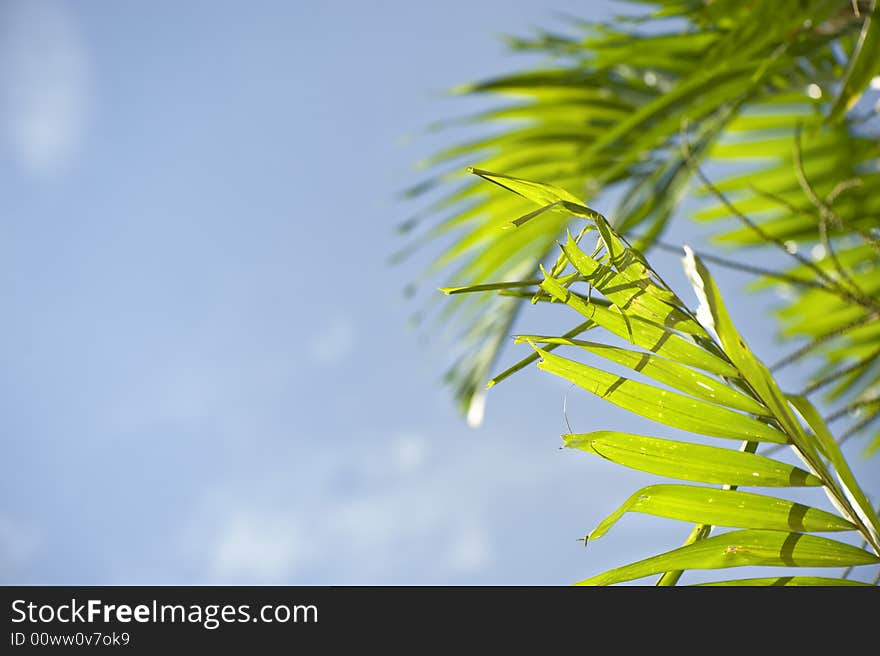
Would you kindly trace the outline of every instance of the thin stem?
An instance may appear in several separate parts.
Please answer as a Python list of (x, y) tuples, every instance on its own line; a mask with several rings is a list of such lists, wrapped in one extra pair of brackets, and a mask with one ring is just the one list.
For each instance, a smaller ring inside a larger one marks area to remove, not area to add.
[(479, 284), (475, 285), (458, 287), (443, 288), (439, 289), (447, 295), (453, 295), (465, 293), (469, 293), (501, 290), (506, 289), (538, 285), (544, 280), (541, 278), (513, 281), (506, 281), (494, 283)]
[[(838, 259), (828, 235), (828, 220), (832, 221), (839, 230), (844, 226), (844, 220), (833, 212), (830, 206), (820, 199), (808, 179), (804, 169), (802, 154), (802, 129), (799, 125), (795, 133), (794, 156), (795, 172), (798, 183), (811, 203), (819, 210), (819, 228), (820, 238), (828, 256), (842, 280), (846, 281), (851, 287), (852, 291), (861, 298), (866, 298), (864, 292), (849, 275), (841, 265)], [(846, 225), (850, 231), (855, 231), (851, 225)]]
[(827, 423), (831, 423), (861, 408), (880, 405), (880, 397), (877, 398), (865, 399), (857, 401), (833, 413), (823, 420)]
[(865, 357), (850, 365), (842, 369), (833, 372), (813, 382), (802, 391), (801, 395), (805, 396), (813, 393), (840, 378), (865, 367), (873, 362), (880, 354), (880, 347)]
[[(487, 388), (494, 386), (530, 364), (538, 360), (540, 356), (536, 353), (533, 353), (497, 375), (488, 381)], [(588, 320), (578, 325), (571, 330), (565, 333), (562, 337), (567, 338), (572, 338), (589, 329), (593, 324), (593, 320)], [(560, 345), (551, 344), (544, 349), (547, 351), (552, 351)]]
[(783, 207), (793, 214), (799, 214), (804, 210), (778, 194), (763, 189), (752, 184), (748, 186), (753, 192), (762, 197), (772, 201)]
[[(508, 289), (498, 291), (498, 295), (504, 297), (518, 298), (532, 301), (533, 303), (540, 302), (555, 302), (552, 296), (544, 293), (540, 290), (534, 291), (525, 291)], [(600, 298), (596, 298), (573, 291), (569, 289), (569, 293), (587, 302), (605, 307), (609, 307), (612, 303)]]
[[(746, 264), (704, 252), (695, 252), (702, 260), (715, 263), (730, 269), (773, 278), (793, 284), (823, 290), (830, 293), (834, 292), (815, 280), (802, 278), (788, 274)], [(657, 248), (670, 252), (684, 252), (681, 247), (655, 240), (654, 244)]]
[(856, 177), (841, 182), (836, 185), (828, 195), (825, 200), (825, 201), (829, 206), (833, 204), (840, 194), (850, 189), (863, 186), (865, 182), (860, 178)]
[[(821, 279), (825, 281), (832, 287), (840, 286), (815, 264), (795, 251), (790, 250), (783, 241), (771, 235), (741, 212), (708, 178), (698, 164), (691, 164), (692, 168), (697, 176), (707, 189), (735, 216), (755, 233), (762, 241), (776, 245), (779, 249), (796, 260), (804, 266), (810, 269)], [(683, 138), (682, 147), (686, 154), (686, 158), (690, 163), (690, 157), (686, 142)]]
[(833, 290), (842, 298), (880, 312), (880, 307), (873, 300), (862, 295), (856, 295), (832, 278), (813, 262), (799, 254), (796, 250), (790, 250), (782, 240), (770, 234), (740, 211), (708, 178), (699, 166), (691, 158), (686, 136), (683, 132), (681, 146), (684, 158), (703, 184), (731, 213), (760, 237), (763, 242), (773, 244), (807, 268), (814, 272), (818, 278), (825, 282), (828, 289)]
[[(711, 532), (713, 526), (704, 524), (696, 524), (682, 546), (686, 546), (707, 538)], [(664, 573), (659, 579), (655, 585), (659, 587), (668, 587), (675, 586), (683, 574), (683, 570), (672, 570)]]
[[(820, 211), (819, 216), (819, 227), (820, 239), (825, 250), (840, 277), (850, 282), (856, 293), (844, 287), (839, 283), (826, 275), (822, 278), (830, 283), (831, 287), (823, 285), (818, 286), (845, 299), (866, 307), (874, 308), (878, 307), (874, 301), (864, 293), (841, 266), (827, 232), (827, 221), (824, 213)], [(799, 214), (805, 211), (783, 197), (750, 184), (750, 189), (755, 193), (780, 205), (793, 214)], [(828, 197), (834, 198), (845, 190), (862, 184), (861, 179), (856, 178), (838, 184)], [(807, 181), (805, 175), (801, 174), (798, 181), (804, 187), (809, 188), (818, 203), (820, 202)]]
[(795, 159), (796, 173), (799, 184), (809, 199), (820, 212), (820, 216), (824, 215), (832, 221), (838, 229), (845, 229), (859, 235), (880, 254), (880, 242), (868, 232), (850, 222), (834, 212), (830, 205), (821, 200), (806, 177), (803, 166), (801, 148), (801, 127), (799, 126), (796, 131), (795, 144)]
[(841, 279), (846, 281), (854, 293), (864, 297), (864, 292), (850, 276), (843, 267), (838, 258), (828, 234), (827, 218), (824, 214), (820, 213), (819, 222), (819, 228), (820, 240), (824, 250)]
[(863, 418), (849, 428), (842, 434), (838, 440), (838, 444), (842, 444), (852, 437), (860, 432), (880, 416), (880, 410)]
[(877, 318), (877, 314), (873, 313), (869, 313), (858, 319), (848, 324), (816, 338), (801, 348), (778, 361), (770, 367), (770, 372), (775, 372), (803, 357), (822, 344), (840, 336), (853, 329), (869, 323)]

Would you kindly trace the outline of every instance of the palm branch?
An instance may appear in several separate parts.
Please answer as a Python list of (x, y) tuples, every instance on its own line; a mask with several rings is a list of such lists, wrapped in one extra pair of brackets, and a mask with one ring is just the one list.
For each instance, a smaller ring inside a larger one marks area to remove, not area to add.
[[(453, 289), (454, 293), (508, 292), (565, 306), (576, 318), (577, 326), (562, 336), (530, 334), (516, 337), (533, 351), (523, 362), (538, 360), (538, 368), (562, 378), (601, 399), (667, 427), (690, 434), (687, 441), (608, 430), (563, 435), (564, 444), (621, 465), (679, 481), (655, 484), (636, 491), (585, 538), (585, 543), (600, 538), (629, 512), (639, 512), (696, 524), (684, 546), (582, 580), (584, 585), (606, 585), (660, 575), (660, 585), (675, 585), (684, 570), (718, 570), (746, 566), (786, 568), (786, 574), (742, 579), (720, 578), (715, 585), (859, 585), (847, 576), (854, 567), (880, 564), (880, 519), (860, 486), (827, 423), (805, 395), (784, 393), (768, 367), (752, 352), (734, 324), (706, 265), (686, 246), (684, 265), (701, 305), (691, 310), (654, 270), (642, 253), (627, 242), (602, 215), (580, 202), (562, 188), (478, 170), (480, 176), (535, 204), (538, 209), (510, 223), (515, 232), (542, 220), (549, 211), (565, 215), (584, 224), (576, 237), (568, 233), (555, 262), (530, 284), (504, 282)], [(820, 488), (832, 505), (830, 510), (789, 500), (783, 495), (789, 488)], [(761, 445), (791, 449), (803, 466), (796, 466), (757, 452)], [(797, 573), (799, 568), (847, 568), (836, 577)], [(864, 543), (860, 547), (819, 533), (858, 535)], [(596, 237), (596, 247), (584, 249), (581, 244)], [(582, 361), (588, 356), (600, 362), (598, 367)], [(627, 371), (626, 376), (609, 371), (611, 367)], [(761, 493), (744, 490), (759, 486)]]
[[(481, 417), (484, 390), (506, 339), (525, 300), (533, 297), (523, 291), (555, 260), (556, 244), (577, 221), (569, 212), (539, 207), (541, 218), (507, 231), (511, 218), (536, 211), (526, 198), (461, 175), (462, 162), (528, 179), (549, 180), (575, 198), (590, 198), (593, 206), (613, 197), (621, 199), (610, 213), (614, 229), (642, 250), (663, 246), (662, 235), (692, 189), (706, 194), (710, 202), (695, 214), (697, 220), (718, 222), (718, 245), (737, 250), (712, 262), (753, 271), (756, 286), (776, 286), (793, 298), (778, 311), (782, 337), (804, 339), (777, 367), (809, 355), (813, 373), (801, 391), (805, 396), (821, 393), (834, 408), (833, 421), (850, 420), (842, 435), (871, 434), (868, 448), (880, 447), (878, 388), (880, 336), (877, 314), (880, 159), (876, 113), (863, 93), (880, 69), (880, 20), (875, 2), (771, 0), (647, 2), (643, 16), (616, 18), (606, 23), (572, 22), (569, 35), (545, 33), (511, 42), (516, 49), (547, 53), (551, 65), (468, 85), (458, 91), (499, 100), (497, 108), (450, 124), (486, 125), (488, 136), (445, 150), (425, 163), (430, 174), (407, 194), (419, 198), (441, 195), (403, 225), (414, 247), (441, 240), (449, 244), (431, 265), (431, 276), (443, 275), (445, 286), (511, 283), (501, 295), (490, 289), (457, 297), (440, 316), (458, 327), (457, 356), (448, 375), (461, 408), (476, 423)], [(745, 249), (758, 249), (762, 266), (746, 263)], [(723, 172), (713, 185), (703, 169)]]

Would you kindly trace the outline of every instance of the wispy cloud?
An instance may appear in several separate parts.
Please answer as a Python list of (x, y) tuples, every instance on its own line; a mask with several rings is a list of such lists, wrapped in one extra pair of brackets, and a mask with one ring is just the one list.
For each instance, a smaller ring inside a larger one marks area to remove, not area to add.
[(88, 102), (88, 64), (83, 37), (68, 10), (59, 3), (51, 0), (9, 0), (0, 5), (0, 120), (4, 139), (24, 169), (29, 173), (43, 175), (59, 170), (69, 161), (78, 147), (83, 136)]
[(6, 573), (15, 572), (24, 563), (32, 557), (39, 543), (36, 533), (32, 529), (4, 516), (0, 516), (0, 572)]
[(353, 351), (355, 344), (355, 328), (353, 322), (347, 317), (335, 317), (326, 322), (322, 327), (320, 331), (314, 334), (307, 344), (308, 352), (311, 359), (318, 364), (328, 366), (339, 364)]
[[(206, 496), (185, 533), (188, 553), (203, 560), (201, 581), (216, 583), (313, 583), (430, 582), (466, 581), (485, 574), (497, 561), (500, 538), (492, 533), (511, 517), (499, 517), (493, 512), (502, 498), (534, 492), (536, 484), (553, 479), (554, 471), (534, 467), (534, 463), (500, 455), (487, 443), (474, 445), (469, 461), (461, 462), (444, 455), (426, 435), (405, 430), (384, 440), (339, 445), (350, 457), (316, 459), (298, 468), (294, 462), (287, 471), (265, 472), (261, 481), (219, 488)], [(485, 470), (493, 462), (496, 474), (491, 489), (485, 485)]]
[(398, 436), (393, 443), (393, 458), (400, 472), (406, 474), (414, 473), (425, 465), (428, 455), (429, 444), (427, 438), (422, 435), (414, 433), (405, 433)]
[(233, 516), (220, 532), (209, 563), (210, 574), (221, 578), (264, 581), (281, 580), (296, 572), (300, 560), (309, 554), (304, 553), (305, 545), (296, 527), (287, 522), (279, 523), (272, 517)]
[(470, 573), (478, 571), (486, 567), (493, 559), (493, 550), (489, 533), (484, 527), (467, 527), (453, 541), (447, 554), (447, 562), (453, 571), (463, 573)]

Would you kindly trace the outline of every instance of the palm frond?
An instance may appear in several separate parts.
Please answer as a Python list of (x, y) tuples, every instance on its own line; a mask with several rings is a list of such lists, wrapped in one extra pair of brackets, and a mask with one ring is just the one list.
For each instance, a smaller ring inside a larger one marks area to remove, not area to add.
[[(587, 578), (581, 584), (606, 585), (661, 574), (661, 584), (674, 584), (684, 570), (717, 570), (745, 566), (845, 568), (880, 564), (880, 518), (869, 502), (825, 421), (806, 396), (783, 393), (769, 368), (750, 350), (726, 310), (717, 285), (700, 258), (686, 247), (685, 268), (701, 306), (691, 311), (652, 268), (647, 260), (620, 235), (600, 213), (566, 198), (564, 210), (592, 226), (599, 240), (596, 250), (587, 254), (572, 236), (560, 247), (562, 265), (545, 272), (533, 291), (568, 307), (581, 323), (575, 333), (595, 327), (593, 342), (570, 336), (519, 335), (518, 341), (532, 347), (540, 369), (559, 376), (599, 398), (665, 426), (705, 438), (721, 438), (717, 445), (609, 431), (563, 435), (565, 445), (631, 468), (688, 482), (655, 484), (637, 491), (593, 530), (584, 541), (600, 539), (629, 512), (643, 513), (697, 524), (684, 546)], [(540, 206), (557, 201), (553, 186), (482, 172)], [(773, 494), (741, 490), (751, 486), (780, 490), (797, 487), (820, 488), (831, 504), (831, 510), (795, 502)], [(852, 582), (845, 578), (796, 576), (759, 580), (766, 585), (822, 585)], [(803, 469), (755, 452), (763, 442), (789, 447), (805, 465)], [(571, 355), (592, 354), (632, 371), (627, 377), (591, 366)], [(830, 532), (859, 534), (865, 546), (813, 534)], [(622, 347), (600, 341), (602, 335), (629, 345)], [(741, 442), (738, 450), (723, 446), (732, 439)], [(549, 352), (550, 345), (567, 354)]]
[[(835, 92), (845, 107), (855, 107), (875, 68), (876, 24), (873, 1), (856, 16), (850, 3), (824, 0), (767, 0), (749, 3), (721, 0), (714, 2), (652, 2), (645, 16), (616, 19), (606, 24), (572, 23), (573, 35), (545, 34), (512, 42), (515, 49), (547, 53), (552, 63), (542, 69), (506, 75), (460, 88), (460, 93), (507, 101), (495, 108), (449, 125), (486, 125), (491, 135), (446, 150), (424, 163), (431, 173), (408, 193), (419, 198), (440, 188), (451, 190), (403, 224), (415, 247), (441, 239), (454, 241), (432, 264), (432, 275), (444, 275), (444, 286), (534, 279), (574, 220), (567, 213), (548, 212), (517, 230), (505, 230), (512, 218), (534, 211), (526, 199), (460, 177), (460, 162), (529, 179), (551, 180), (575, 199), (588, 198), (593, 206), (616, 194), (622, 199), (614, 214), (614, 226), (623, 234), (640, 236), (633, 242), (643, 250), (652, 246), (679, 209), (694, 176), (694, 166), (710, 159), (750, 158), (748, 172), (725, 181), (721, 188), (750, 196), (734, 200), (777, 212), (761, 224), (784, 240), (813, 240), (816, 224), (807, 222), (809, 215), (784, 216), (769, 198), (749, 190), (757, 178), (769, 193), (800, 203), (791, 184), (790, 135), (800, 123), (819, 123)], [(465, 339), (449, 376), (462, 409), (476, 420), (483, 401), (482, 390), (526, 294), (484, 295), (462, 297), (442, 319), (455, 322)], [(804, 160), (809, 177), (824, 196), (848, 180), (860, 176), (868, 186), (847, 188), (833, 200), (833, 210), (869, 232), (879, 196), (869, 192), (871, 138), (858, 135), (855, 117), (837, 112), (833, 123), (805, 144)], [(730, 243), (754, 243), (753, 235), (734, 230), (727, 236)], [(689, 125), (690, 154), (682, 153), (679, 134), (682, 124)], [(776, 159), (754, 161), (756, 144), (763, 144), (761, 156)], [(841, 134), (852, 149), (835, 147)], [(828, 232), (835, 241), (840, 231), (831, 225)], [(710, 208), (706, 218), (725, 214)]]

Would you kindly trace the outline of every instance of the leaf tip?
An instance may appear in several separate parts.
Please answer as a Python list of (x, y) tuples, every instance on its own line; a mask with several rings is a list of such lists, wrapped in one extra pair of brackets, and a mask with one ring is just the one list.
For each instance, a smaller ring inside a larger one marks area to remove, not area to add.
[(469, 427), (476, 428), (482, 424), (485, 413), (485, 392), (478, 393), (475, 393), (471, 399), (466, 416), (466, 421)]

